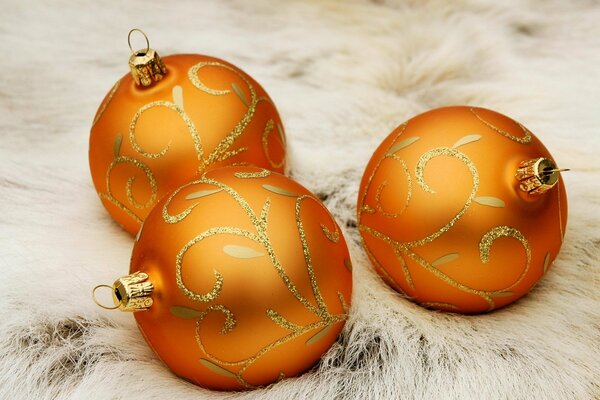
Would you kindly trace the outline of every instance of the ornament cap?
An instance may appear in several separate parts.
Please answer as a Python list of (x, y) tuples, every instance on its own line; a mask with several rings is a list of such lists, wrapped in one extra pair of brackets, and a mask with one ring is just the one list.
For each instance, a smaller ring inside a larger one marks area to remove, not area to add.
[[(149, 41), (147, 36), (142, 30), (135, 28), (130, 31), (128, 35), (128, 43), (132, 53), (129, 60), (129, 65), (132, 77), (138, 86), (146, 87), (162, 79), (167, 72), (166, 66), (157, 52), (149, 47)], [(146, 41), (146, 48), (141, 50), (134, 51), (131, 45), (131, 34), (136, 31), (142, 34)]]
[(557, 184), (560, 177), (559, 172), (564, 170), (559, 169), (554, 161), (550, 159), (542, 157), (537, 158), (521, 162), (515, 174), (516, 179), (520, 182), (519, 186), (521, 190), (533, 195), (539, 195), (544, 193), (552, 188)]
[[(122, 311), (130, 311), (130, 312), (146, 310), (152, 306), (153, 302), (151, 297), (154, 287), (152, 283), (148, 281), (148, 274), (141, 272), (136, 272), (129, 275), (121, 277), (114, 282), (112, 286), (104, 285), (99, 285), (94, 288), (92, 294), (94, 300), (98, 306), (107, 309), (118, 309)], [(103, 305), (96, 299), (95, 294), (96, 290), (102, 287), (111, 288), (114, 307), (110, 307)]]

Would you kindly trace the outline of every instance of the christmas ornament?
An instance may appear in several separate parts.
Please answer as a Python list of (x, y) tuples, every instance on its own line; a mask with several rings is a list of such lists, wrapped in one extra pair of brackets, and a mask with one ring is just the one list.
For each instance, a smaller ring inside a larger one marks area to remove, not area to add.
[(376, 150), (366, 169), (361, 183), (358, 201), (358, 222), (365, 249), (378, 272), (391, 286), (411, 299), (427, 307), (465, 313), (485, 312), (507, 305), (527, 293), (547, 271), (561, 247), (567, 218), (567, 204), (565, 190), (557, 167), (547, 149), (526, 127), (494, 111), (473, 107), (447, 107), (426, 112), (409, 120), (391, 133)]
[(351, 297), (351, 264), (345, 241), (335, 221), (318, 199), (299, 184), (279, 174), (255, 167), (224, 167), (208, 171), (199, 179), (184, 185), (159, 201), (145, 221), (133, 250), (129, 275), (120, 279), (111, 287), (116, 307), (133, 312), (141, 332), (152, 349), (177, 375), (206, 388), (230, 390), (266, 385), (287, 376), (294, 376), (310, 368), (335, 341), (345, 322)]
[(162, 196), (208, 169), (233, 164), (252, 164), (280, 172), (285, 170), (285, 137), (278, 112), (264, 89), (252, 78), (230, 63), (205, 55), (182, 54), (160, 58), (155, 50), (151, 49), (146, 37), (146, 49), (133, 52), (129, 62), (131, 72), (120, 79), (108, 93), (98, 109), (91, 129), (89, 155), (90, 168), (94, 184), (102, 202), (114, 219), (132, 234), (136, 233), (148, 213)]

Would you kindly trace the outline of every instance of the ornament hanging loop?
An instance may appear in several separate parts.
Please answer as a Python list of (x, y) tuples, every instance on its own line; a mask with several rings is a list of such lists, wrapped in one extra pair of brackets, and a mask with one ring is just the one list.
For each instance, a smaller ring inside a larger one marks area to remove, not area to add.
[[(136, 272), (129, 275), (121, 277), (114, 282), (112, 286), (102, 284), (95, 287), (92, 291), (92, 296), (95, 303), (102, 308), (109, 310), (118, 309), (122, 311), (139, 311), (146, 310), (152, 306), (153, 301), (151, 296), (154, 288), (152, 282), (148, 281), (148, 274), (141, 272)], [(114, 307), (105, 306), (98, 301), (96, 297), (96, 290), (105, 287), (111, 289), (114, 305)]]
[(566, 168), (561, 169), (559, 168), (556, 168), (552, 169), (546, 169), (541, 172), (542, 175), (551, 175), (556, 172), (562, 172), (569, 171), (572, 169)]
[[(146, 34), (138, 28), (134, 28), (128, 32), (128, 44), (132, 53), (129, 60), (129, 65), (132, 77), (137, 86), (144, 87), (149, 86), (156, 82), (161, 81), (167, 72), (166, 66), (156, 51), (149, 47), (149, 40)], [(142, 34), (146, 41), (146, 49), (135, 51), (134, 50), (131, 44), (131, 34), (136, 31)]]
[(109, 310), (113, 310), (119, 308), (120, 304), (120, 302), (114, 306), (108, 306), (101, 304), (98, 300), (96, 296), (96, 291), (101, 288), (106, 288), (110, 289), (113, 294), (115, 289), (113, 286), (112, 286), (104, 284), (102, 284), (95, 286), (92, 290), (92, 298), (95, 304), (104, 309)]
[[(134, 28), (129, 31), (127, 41), (128, 39), (128, 44), (132, 54), (135, 55), (144, 55), (148, 53), (150, 49), (149, 44), (149, 40), (146, 34), (141, 29), (137, 28)], [(131, 40), (131, 34), (135, 32), (139, 32), (144, 38), (146, 42), (146, 49), (143, 51), (134, 51), (132, 47)]]
[(515, 176), (518, 182), (521, 190), (532, 195), (541, 195), (554, 187), (559, 180), (561, 171), (567, 171), (570, 169), (560, 169), (553, 160), (543, 157), (539, 157), (534, 159), (524, 161), (519, 164)]

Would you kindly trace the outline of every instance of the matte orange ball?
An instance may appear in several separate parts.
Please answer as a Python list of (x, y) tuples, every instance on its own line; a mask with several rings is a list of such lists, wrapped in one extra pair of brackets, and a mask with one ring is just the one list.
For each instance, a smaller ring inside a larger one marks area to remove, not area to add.
[[(252, 164), (280, 172), (285, 169), (285, 138), (279, 115), (273, 103), (262, 87), (249, 75), (227, 62), (206, 55), (170, 55), (162, 59), (166, 72), (152, 70), (155, 81), (146, 77), (149, 86), (141, 86), (131, 74), (124, 75), (108, 93), (98, 109), (92, 125), (89, 147), (89, 159), (92, 178), (101, 201), (113, 218), (129, 232), (134, 235), (151, 209), (162, 196), (208, 169), (233, 164)], [(147, 58), (146, 52), (137, 52), (138, 58)]]
[(360, 187), (357, 212), (360, 230), (365, 248), (376, 269), (391, 286), (414, 301), (431, 308), (466, 313), (478, 313), (492, 310), (513, 302), (528, 292), (548, 270), (561, 247), (567, 218), (567, 204), (564, 186), (550, 154), (541, 142), (525, 127), (502, 114), (481, 108), (458, 106), (428, 111), (409, 120), (393, 131), (376, 150), (365, 171)]
[(227, 167), (209, 171), (199, 179), (184, 185), (160, 201), (145, 221), (133, 251), (129, 272), (146, 274), (153, 290), (132, 290), (145, 296), (124, 300), (126, 295), (118, 296), (116, 303), (127, 309), (125, 302), (147, 309), (134, 314), (140, 329), (149, 345), (175, 374), (206, 388), (226, 390), (244, 389), (271, 383), (283, 378), (297, 375), (313, 366), (335, 341), (346, 320), (351, 297), (351, 266), (347, 246), (337, 224), (322, 203), (305, 188), (285, 176), (255, 167)]

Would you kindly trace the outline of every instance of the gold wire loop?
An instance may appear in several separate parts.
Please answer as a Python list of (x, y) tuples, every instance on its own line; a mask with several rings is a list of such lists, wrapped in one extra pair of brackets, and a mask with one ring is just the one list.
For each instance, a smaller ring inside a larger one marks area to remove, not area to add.
[(132, 33), (136, 31), (142, 34), (146, 41), (146, 48), (143, 53), (144, 54), (148, 53), (150, 49), (149, 44), (149, 40), (147, 36), (142, 30), (138, 28), (134, 28), (129, 31), (128, 36), (128, 44), (132, 54), (136, 55), (139, 53), (135, 51), (134, 51), (131, 44), (131, 37)]
[(115, 287), (103, 284), (100, 284), (93, 288), (92, 293), (92, 298), (95, 303), (100, 307), (104, 309), (111, 310), (118, 309), (121, 304), (120, 300), (118, 304), (112, 307), (109, 307), (102, 304), (97, 300), (96, 296), (96, 292), (99, 288), (103, 288), (104, 287), (108, 288), (113, 292)]
[(558, 168), (553, 168), (555, 169), (551, 169), (543, 170), (541, 174), (544, 175), (549, 175), (555, 172), (562, 172), (569, 171), (572, 169), (566, 168), (562, 169)]

